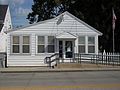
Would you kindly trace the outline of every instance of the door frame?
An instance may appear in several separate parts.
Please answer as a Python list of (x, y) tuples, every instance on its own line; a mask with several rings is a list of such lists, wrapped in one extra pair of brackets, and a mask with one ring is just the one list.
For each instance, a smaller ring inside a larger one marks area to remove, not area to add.
[(59, 52), (59, 41), (62, 41), (63, 45), (62, 46), (62, 56), (63, 54), (62, 58), (65, 59), (72, 59), (70, 58), (66, 58), (66, 54), (65, 45), (66, 41), (71, 41), (72, 43), (72, 57), (73, 59), (73, 55), (75, 51), (74, 49), (75, 45), (75, 40), (73, 39), (60, 39), (62, 40), (58, 40), (58, 54)]

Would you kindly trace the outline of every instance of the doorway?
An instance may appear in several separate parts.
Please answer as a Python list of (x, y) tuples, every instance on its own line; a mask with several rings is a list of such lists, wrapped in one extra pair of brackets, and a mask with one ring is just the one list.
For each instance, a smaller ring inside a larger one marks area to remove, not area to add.
[(73, 58), (73, 52), (74, 52), (73, 48), (74, 46), (73, 41), (69, 40), (60, 40), (59, 43), (59, 57), (62, 58)]

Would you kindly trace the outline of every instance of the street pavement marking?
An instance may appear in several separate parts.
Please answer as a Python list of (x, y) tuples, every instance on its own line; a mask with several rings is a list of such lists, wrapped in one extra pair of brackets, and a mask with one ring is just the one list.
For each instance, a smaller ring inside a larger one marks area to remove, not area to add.
[(86, 89), (90, 88), (91, 89), (101, 89), (99, 88), (104, 89), (110, 89), (114, 88), (112, 89), (119, 88), (120, 88), (120, 84), (82, 84), (80, 85), (67, 85), (57, 86), (59, 85), (55, 86), (33, 86), (19, 87), (15, 86), (17, 87), (0, 87), (0, 90), (58, 90), (61, 89), (59, 90), (65, 89), (63, 90), (68, 89), (80, 89), (85, 88)]

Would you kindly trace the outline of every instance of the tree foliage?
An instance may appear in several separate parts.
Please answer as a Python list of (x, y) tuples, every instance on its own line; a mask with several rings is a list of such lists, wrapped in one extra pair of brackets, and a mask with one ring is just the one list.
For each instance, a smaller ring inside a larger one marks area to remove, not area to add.
[(32, 6), (32, 12), (28, 14), (28, 18), (27, 18), (30, 22), (31, 23), (37, 22), (48, 19), (52, 18), (60, 14), (65, 11), (68, 11), (77, 17), (84, 21), (98, 30), (103, 33), (103, 36), (100, 37), (99, 42), (99, 48), (102, 52), (105, 48), (106, 51), (112, 51), (112, 40), (113, 42), (112, 33), (113, 33), (112, 28), (112, 8), (114, 8), (117, 19), (116, 23), (115, 34), (115, 50), (116, 52), (120, 52), (120, 18), (120, 0), (33, 0), (34, 4)]

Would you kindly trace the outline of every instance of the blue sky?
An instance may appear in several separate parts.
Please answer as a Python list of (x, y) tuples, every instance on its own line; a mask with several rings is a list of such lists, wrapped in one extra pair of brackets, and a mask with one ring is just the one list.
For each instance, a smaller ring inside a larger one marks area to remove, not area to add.
[(22, 25), (23, 26), (27, 25), (28, 24), (28, 20), (26, 19), (29, 12), (31, 12), (31, 8), (33, 3), (33, 0), (0, 0), (0, 4), (9, 4), (10, 10), (12, 21), (12, 23), (14, 27)]

